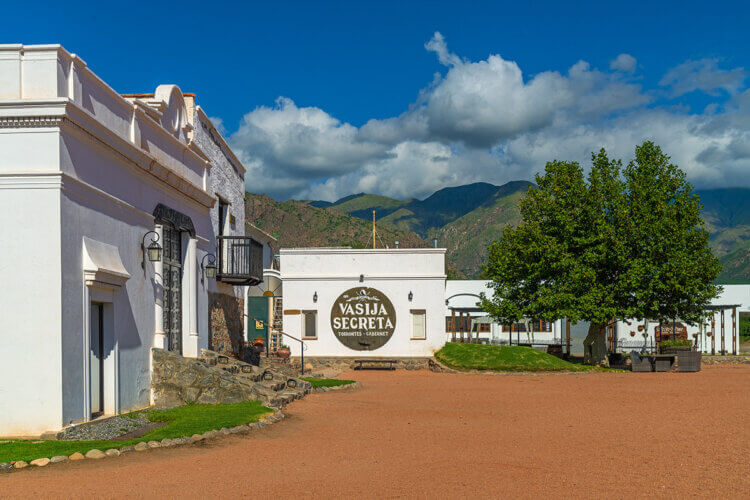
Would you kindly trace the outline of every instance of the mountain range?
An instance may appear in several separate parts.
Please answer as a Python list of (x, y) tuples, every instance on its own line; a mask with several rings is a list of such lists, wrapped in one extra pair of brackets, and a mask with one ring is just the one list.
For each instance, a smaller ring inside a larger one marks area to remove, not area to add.
[[(246, 220), (273, 234), (278, 235), (280, 246), (337, 246), (368, 247), (372, 245), (372, 217), (375, 210), (378, 246), (394, 246), (397, 240), (401, 247), (431, 247), (435, 238), (438, 245), (447, 249), (448, 275), (453, 278), (474, 278), (480, 273), (487, 254), (487, 246), (499, 237), (504, 227), (520, 223), (518, 201), (533, 184), (526, 181), (515, 181), (499, 186), (482, 182), (441, 189), (423, 200), (416, 199), (400, 200), (379, 195), (363, 193), (354, 194), (333, 202), (321, 201), (295, 201), (277, 202), (266, 196), (246, 193)], [(718, 281), (722, 283), (737, 283), (750, 282), (750, 189), (742, 188), (696, 190), (704, 206), (703, 214), (710, 237), (710, 245), (724, 266)]]

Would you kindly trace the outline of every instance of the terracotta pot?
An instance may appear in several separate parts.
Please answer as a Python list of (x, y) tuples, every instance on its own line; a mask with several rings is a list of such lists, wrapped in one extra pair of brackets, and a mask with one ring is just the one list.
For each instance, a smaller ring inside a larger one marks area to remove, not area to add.
[(290, 357), (291, 353), (290, 349), (284, 347), (280, 348), (276, 351), (278, 357), (282, 359), (287, 359)]
[(639, 332), (644, 330), (644, 328), (641, 324), (640, 326), (639, 324), (638, 329)]
[(636, 333), (634, 332), (636, 331), (631, 331), (630, 334), (631, 337), (634, 337)]

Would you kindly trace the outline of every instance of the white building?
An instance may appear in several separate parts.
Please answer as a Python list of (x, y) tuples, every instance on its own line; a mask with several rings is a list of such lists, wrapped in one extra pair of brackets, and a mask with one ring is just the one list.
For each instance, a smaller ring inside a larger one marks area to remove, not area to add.
[[(674, 330), (679, 337), (692, 341), (701, 352), (709, 354), (739, 354), (740, 331), (739, 324), (740, 315), (750, 314), (750, 285), (722, 285), (723, 291), (719, 296), (711, 301), (711, 308), (708, 312), (709, 316), (703, 325), (689, 325), (676, 318)], [(618, 321), (616, 326), (617, 336), (617, 351), (622, 352), (628, 352), (644, 348), (651, 349), (659, 338), (658, 331), (660, 326), (658, 321), (650, 320), (646, 328), (643, 320), (632, 319), (627, 321)], [(672, 335), (672, 322), (668, 320), (661, 325), (664, 336), (668, 337)]]
[[(160, 85), (154, 94), (121, 96), (93, 73), (81, 59), (57, 45), (1, 45), (0, 50), (0, 216), (3, 286), (0, 290), (0, 435), (34, 435), (101, 414), (112, 414), (150, 405), (150, 350), (153, 345), (196, 357), (205, 346), (236, 352), (244, 339), (242, 313), (245, 286), (262, 279), (262, 244), (244, 236), (244, 170), (191, 95), (172, 85)], [(155, 241), (163, 250), (159, 260), (152, 262), (144, 250)], [(219, 268), (217, 281), (205, 275), (215, 257)]]
[[(381, 249), (309, 248), (305, 249), (280, 249), (281, 278), (283, 283), (284, 332), (305, 341), (305, 358), (428, 358), (445, 344), (445, 249), (422, 248), (418, 249)], [(300, 344), (286, 339), (294, 357), (300, 355)]]
[[(505, 345), (528, 344), (537, 346), (566, 344), (568, 336), (566, 321), (562, 320), (550, 322), (524, 320), (512, 327), (494, 322), (479, 308), (480, 294), (485, 293), (488, 297), (492, 297), (492, 290), (488, 288), (490, 281), (476, 280), (451, 280), (446, 282), (446, 341), (477, 338), (482, 342)], [(723, 292), (710, 303), (712, 308), (708, 312), (713, 318), (709, 317), (703, 325), (687, 325), (676, 319), (676, 330), (678, 334), (692, 341), (704, 353), (739, 354), (739, 319), (741, 315), (750, 315), (750, 285), (723, 285)], [(607, 351), (612, 352), (627, 352), (644, 348), (653, 349), (657, 340), (658, 321), (650, 320), (646, 329), (643, 320), (630, 319), (625, 321), (617, 321), (607, 327)], [(571, 326), (571, 354), (583, 354), (583, 341), (588, 331), (588, 322), (581, 322)], [(671, 335), (672, 323), (666, 321), (662, 326), (665, 337)], [(724, 332), (722, 337), (722, 314), (724, 318)]]
[(531, 344), (540, 346), (554, 344), (560, 344), (564, 334), (563, 329), (564, 322), (560, 320), (550, 322), (529, 319), (521, 321), (514, 325), (502, 325), (494, 321), (480, 308), (480, 297), (482, 293), (491, 298), (493, 294), (492, 288), (488, 288), (491, 282), (487, 280), (450, 280), (446, 282), (445, 295), (445, 312), (446, 318), (445, 327), (446, 341), (458, 341), (472, 339), (485, 343), (508, 345), (522, 345)]

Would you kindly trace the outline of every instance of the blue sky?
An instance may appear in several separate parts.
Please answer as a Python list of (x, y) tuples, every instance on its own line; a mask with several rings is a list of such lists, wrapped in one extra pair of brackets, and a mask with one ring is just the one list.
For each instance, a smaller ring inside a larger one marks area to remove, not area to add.
[(750, 185), (750, 95), (747, 91), (749, 9), (742, 2), (664, 2), (660, 3), (560, 2), (399, 2), (283, 2), (144, 4), (142, 8), (124, 9), (125, 4), (71, 2), (44, 8), (16, 2), (8, 4), (0, 28), (3, 43), (60, 43), (80, 56), (118, 92), (152, 92), (160, 83), (173, 83), (198, 94), (199, 104), (222, 124), (231, 143), (248, 167), (248, 189), (281, 198), (335, 198), (363, 190), (397, 197), (424, 196), (441, 187), (481, 180), (497, 183), (531, 177), (553, 158), (586, 161), (588, 152), (602, 146), (627, 159), (638, 141), (651, 138), (659, 142), (699, 187)]

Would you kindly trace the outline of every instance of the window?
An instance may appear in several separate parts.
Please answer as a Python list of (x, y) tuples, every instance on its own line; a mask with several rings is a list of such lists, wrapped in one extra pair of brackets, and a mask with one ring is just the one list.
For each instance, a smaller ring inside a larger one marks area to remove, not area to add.
[(229, 206), (227, 202), (220, 198), (219, 197), (218, 210), (218, 236), (223, 236), (225, 231), (225, 227)]
[(411, 310), (412, 326), (412, 332), (411, 339), (426, 339), (426, 326), (425, 317), (426, 313), (425, 310)]
[[(529, 323), (533, 332), (552, 332), (552, 322), (547, 322), (543, 320), (533, 320)], [(524, 322), (520, 322), (513, 325), (513, 332), (526, 332), (526, 326)], [(510, 332), (510, 325), (502, 324), (502, 332)]]
[(317, 311), (302, 311), (302, 335), (303, 339), (317, 339)]

